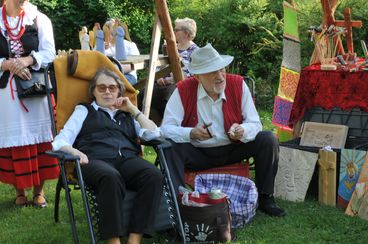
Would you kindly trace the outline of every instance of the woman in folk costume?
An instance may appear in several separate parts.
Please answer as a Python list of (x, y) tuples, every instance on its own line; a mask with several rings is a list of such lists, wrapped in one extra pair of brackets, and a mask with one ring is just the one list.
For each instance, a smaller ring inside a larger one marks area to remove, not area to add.
[(14, 77), (18, 76), (25, 81), (31, 79), (31, 69), (38, 70), (55, 59), (55, 49), (52, 25), (48, 17), (37, 10), (36, 6), (31, 4), (28, 0), (6, 0), (0, 11), (0, 26), (1, 30), (0, 39), (0, 115), (0, 181), (15, 186), (16, 190), (16, 205), (23, 206), (28, 203), (25, 189), (33, 187), (33, 205), (41, 207), (46, 206), (46, 200), (44, 196), (43, 188), (44, 180), (58, 178), (59, 168), (56, 160), (46, 156), (45, 151), (51, 149), (52, 134), (50, 114), (46, 97), (18, 99)]

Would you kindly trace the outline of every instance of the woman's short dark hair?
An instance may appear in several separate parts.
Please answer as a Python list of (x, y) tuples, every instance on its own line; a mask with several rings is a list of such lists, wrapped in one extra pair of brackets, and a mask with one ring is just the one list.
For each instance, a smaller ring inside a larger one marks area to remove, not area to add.
[(105, 75), (114, 79), (117, 84), (119, 88), (119, 96), (123, 95), (125, 93), (126, 89), (123, 83), (119, 77), (115, 72), (111, 70), (106, 68), (101, 68), (103, 69), (99, 69), (91, 80), (89, 84), (88, 95), (92, 100), (95, 100), (95, 98), (93, 94), (98, 79), (101, 75)]

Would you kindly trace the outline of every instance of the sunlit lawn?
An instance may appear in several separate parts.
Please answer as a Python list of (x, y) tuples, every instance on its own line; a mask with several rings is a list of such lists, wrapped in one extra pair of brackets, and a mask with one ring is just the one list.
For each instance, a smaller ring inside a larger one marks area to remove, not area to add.
[[(357, 217), (349, 217), (345, 215), (343, 210), (336, 208), (319, 205), (316, 200), (310, 197), (304, 202), (296, 203), (278, 200), (278, 203), (285, 208), (288, 214), (285, 218), (272, 218), (258, 212), (253, 221), (245, 227), (236, 231), (237, 239), (237, 243), (350, 243), (368, 243), (368, 222)], [(62, 193), (61, 204), (60, 223), (54, 223), (53, 217), (55, 181), (49, 181), (46, 185), (46, 191), (49, 203), (47, 209), (37, 209), (32, 207), (18, 208), (14, 206), (14, 200), (15, 196), (14, 189), (8, 185), (0, 184), (0, 243), (36, 243), (72, 243), (71, 232), (65, 200)], [(80, 191), (73, 191), (72, 195), (76, 213), (76, 218), (80, 236), (81, 243), (90, 243), (83, 213), (80, 195)], [(260, 115), (266, 129), (271, 129), (271, 112), (261, 112)], [(160, 235), (154, 239), (147, 239), (144, 243), (162, 243), (164, 239)], [(146, 148), (146, 158), (152, 161), (156, 155), (150, 148)]]

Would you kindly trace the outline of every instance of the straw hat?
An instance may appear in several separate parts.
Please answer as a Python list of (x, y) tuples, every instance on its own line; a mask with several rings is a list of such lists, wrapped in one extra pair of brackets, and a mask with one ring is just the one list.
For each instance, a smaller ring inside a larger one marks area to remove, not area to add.
[(234, 58), (233, 56), (225, 55), (221, 55), (213, 48), (211, 44), (207, 44), (207, 45), (192, 52), (191, 57), (190, 55), (191, 61), (188, 65), (188, 69), (191, 74), (203, 74), (208, 73), (219, 70), (226, 67), (227, 66), (232, 62)]

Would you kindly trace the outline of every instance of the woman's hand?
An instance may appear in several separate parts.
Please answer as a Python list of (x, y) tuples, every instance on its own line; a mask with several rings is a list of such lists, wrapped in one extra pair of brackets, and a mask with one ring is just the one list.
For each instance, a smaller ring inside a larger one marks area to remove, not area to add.
[[(27, 67), (31, 65), (33, 61), (34, 60), (30, 57), (23, 57), (21, 58), (12, 58), (8, 60), (10, 61), (9, 70), (10, 72), (20, 77), (21, 79), (26, 80), (30, 80), (32, 77), (30, 70)], [(32, 60), (30, 64), (30, 59)]]
[(79, 152), (78, 155), (75, 155), (80, 157), (80, 163), (81, 165), (88, 164), (89, 160), (87, 156), (87, 155), (82, 152), (81, 153), (78, 149)]
[(79, 156), (81, 165), (88, 164), (89, 160), (86, 154), (85, 154), (79, 150), (72, 147), (72, 146), (67, 145), (62, 147), (61, 146), (60, 150), (71, 154), (75, 156)]
[(128, 97), (118, 97), (115, 104), (116, 109), (123, 110), (121, 111), (127, 112), (133, 114), (139, 109), (135, 108), (137, 107), (133, 105)]
[(108, 49), (112, 47), (112, 44), (109, 42), (104, 42), (105, 48), (106, 49)]
[(160, 86), (164, 86), (165, 84), (165, 78), (160, 78), (157, 80), (157, 84)]
[(157, 80), (157, 84), (160, 86), (164, 86), (167, 85), (174, 84), (174, 79), (171, 77), (168, 77), (164, 78), (160, 78)]

